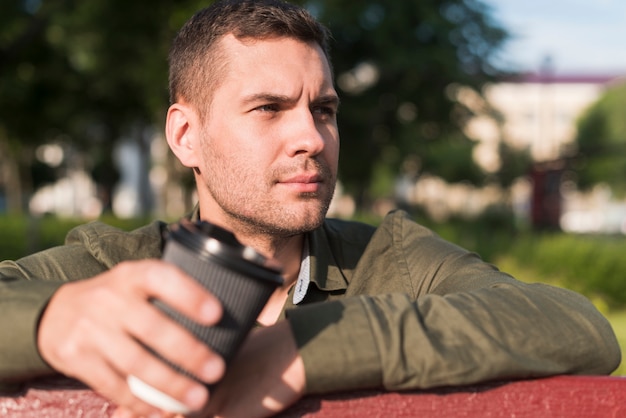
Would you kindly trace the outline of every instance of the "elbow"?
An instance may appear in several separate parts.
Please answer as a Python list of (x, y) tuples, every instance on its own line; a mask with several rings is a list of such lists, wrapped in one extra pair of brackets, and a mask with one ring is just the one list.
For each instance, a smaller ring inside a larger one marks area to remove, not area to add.
[(541, 285), (542, 291), (552, 299), (560, 308), (551, 312), (545, 321), (552, 321), (552, 328), (555, 332), (554, 336), (559, 342), (561, 359), (565, 361), (562, 365), (568, 374), (589, 375), (608, 375), (615, 371), (620, 365), (622, 356), (620, 347), (614, 331), (609, 321), (593, 304), (589, 299), (581, 295), (565, 289), (559, 289), (549, 286)]
[(621, 349), (613, 333), (612, 338), (606, 338), (601, 347), (589, 356), (594, 359), (588, 370), (584, 370), (581, 374), (604, 375), (608, 375), (615, 371), (620, 365), (622, 358)]
[(577, 370), (575, 374), (604, 375), (608, 375), (615, 371), (620, 365), (622, 358), (621, 349), (612, 327), (608, 320), (599, 312), (595, 310), (595, 314), (588, 318), (587, 329), (588, 332), (582, 334), (587, 342), (587, 349), (584, 353), (579, 364), (584, 366)]

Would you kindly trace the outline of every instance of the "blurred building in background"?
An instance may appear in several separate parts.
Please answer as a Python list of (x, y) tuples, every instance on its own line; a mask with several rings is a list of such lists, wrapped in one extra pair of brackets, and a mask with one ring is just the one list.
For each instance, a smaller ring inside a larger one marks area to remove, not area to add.
[(614, 75), (602, 76), (553, 75), (548, 72), (536, 74), (529, 74), (507, 81), (488, 86), (485, 91), (485, 95), (490, 104), (504, 116), (503, 135), (513, 146), (528, 148), (534, 161), (545, 162), (558, 160), (567, 155), (574, 145), (577, 120), (582, 114), (618, 77)]
[(608, 189), (601, 184), (590, 193), (582, 193), (577, 190), (570, 168), (569, 159), (576, 155), (576, 130), (577, 122), (587, 108), (599, 99), (606, 89), (624, 78), (614, 75), (555, 75), (548, 70), (536, 74), (528, 74), (515, 79), (490, 85), (484, 91), (485, 97), (491, 106), (502, 115), (501, 129), (494, 129), (493, 120), (485, 116), (479, 116), (468, 125), (468, 134), (480, 142), (476, 157), (487, 167), (491, 164), (497, 164), (497, 147), (500, 141), (504, 141), (516, 148), (528, 150), (534, 163), (529, 175), (529, 187), (525, 191), (530, 194), (528, 212), (529, 219), (533, 226), (540, 228), (560, 228), (568, 232), (587, 232), (626, 233), (626, 202), (614, 202)]
[(409, 195), (407, 200), (422, 207), (434, 219), (444, 220), (450, 216), (476, 216), (490, 207), (505, 204), (512, 209), (519, 222), (540, 229), (561, 229), (567, 232), (596, 233), (626, 233), (626, 202), (613, 200), (610, 190), (604, 185), (598, 185), (592, 192), (584, 193), (578, 191), (571, 168), (572, 156), (576, 155), (577, 122), (586, 110), (599, 99), (602, 94), (615, 83), (624, 81), (620, 75), (555, 75), (546, 70), (536, 74), (528, 74), (486, 86), (482, 96), (469, 89), (456, 87), (452, 97), (471, 109), (474, 115), (466, 127), (466, 134), (477, 142), (474, 151), (474, 159), (486, 173), (496, 173), (501, 167), (500, 146), (504, 142), (514, 149), (527, 151), (532, 163), (526, 176), (518, 179), (506, 190), (493, 185), (479, 188), (468, 184), (448, 184), (441, 179), (429, 176), (420, 176), (412, 188), (402, 187)]

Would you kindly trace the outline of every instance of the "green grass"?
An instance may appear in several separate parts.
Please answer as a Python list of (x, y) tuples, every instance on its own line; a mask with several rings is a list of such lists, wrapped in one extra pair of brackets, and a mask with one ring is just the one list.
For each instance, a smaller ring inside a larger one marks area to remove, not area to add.
[(626, 356), (626, 310), (617, 311), (609, 312), (606, 316), (609, 321), (613, 327), (617, 337), (619, 343), (622, 350), (622, 362), (618, 368), (613, 374), (619, 376), (626, 376), (626, 359), (623, 357)]
[[(14, 260), (29, 254), (55, 246), (63, 244), (66, 234), (74, 227), (86, 222), (82, 220), (58, 218), (50, 216), (38, 218), (33, 217), (1, 215), (0, 220), (0, 230), (2, 238), (0, 242), (0, 260)], [(146, 219), (121, 219), (110, 216), (104, 216), (98, 220), (123, 229), (131, 230), (147, 223)]]

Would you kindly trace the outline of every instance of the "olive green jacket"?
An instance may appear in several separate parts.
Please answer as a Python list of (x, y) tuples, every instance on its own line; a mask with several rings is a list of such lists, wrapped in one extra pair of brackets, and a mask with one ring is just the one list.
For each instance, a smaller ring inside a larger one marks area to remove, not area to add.
[[(296, 308), (289, 297), (284, 313), (291, 326), (304, 362), (309, 393), (362, 388), (381, 387), (391, 390), (469, 384), (488, 380), (534, 377), (558, 374), (608, 374), (620, 363), (620, 350), (610, 325), (587, 299), (570, 291), (541, 284), (524, 284), (501, 272), (475, 255), (443, 240), (399, 211), (388, 215), (378, 228), (354, 222), (327, 219), (322, 227), (309, 234), (311, 284), (303, 301)], [(101, 223), (92, 223), (76, 228), (68, 234), (66, 244), (19, 260), (0, 263), (0, 382), (23, 380), (52, 372), (39, 355), (36, 345), (38, 319), (51, 296), (64, 282), (92, 277), (125, 260), (160, 257), (166, 223), (155, 222), (132, 232), (124, 232)]]

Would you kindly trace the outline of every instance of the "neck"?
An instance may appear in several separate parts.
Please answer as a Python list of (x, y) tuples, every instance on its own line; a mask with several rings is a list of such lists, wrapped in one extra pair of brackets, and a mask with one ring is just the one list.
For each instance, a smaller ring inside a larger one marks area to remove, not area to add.
[(299, 273), (304, 239), (304, 234), (300, 233), (295, 235), (288, 236), (272, 233), (258, 228), (232, 216), (228, 216), (218, 208), (211, 210), (206, 204), (202, 205), (203, 200), (201, 198), (200, 203), (200, 218), (207, 221), (214, 223), (231, 231), (242, 244), (253, 248), (266, 257), (275, 259), (282, 267), (284, 283), (283, 289), (288, 291), (291, 286), (296, 282)]
[(236, 234), (238, 239), (244, 244), (252, 247), (263, 254), (273, 258), (279, 262), (283, 268), (283, 277), (284, 281), (283, 285), (274, 292), (268, 301), (263, 310), (257, 319), (257, 321), (265, 326), (273, 324), (277, 321), (283, 309), (291, 288), (296, 282), (299, 274), (301, 263), (301, 257), (304, 239), (303, 234), (281, 239), (255, 236), (251, 237)]
[(238, 240), (244, 244), (250, 246), (264, 255), (272, 258), (279, 262), (283, 269), (283, 274), (284, 282), (283, 289), (288, 290), (296, 281), (299, 273), (304, 239), (304, 235), (300, 234), (289, 237), (283, 237), (251, 236), (235, 233)]

